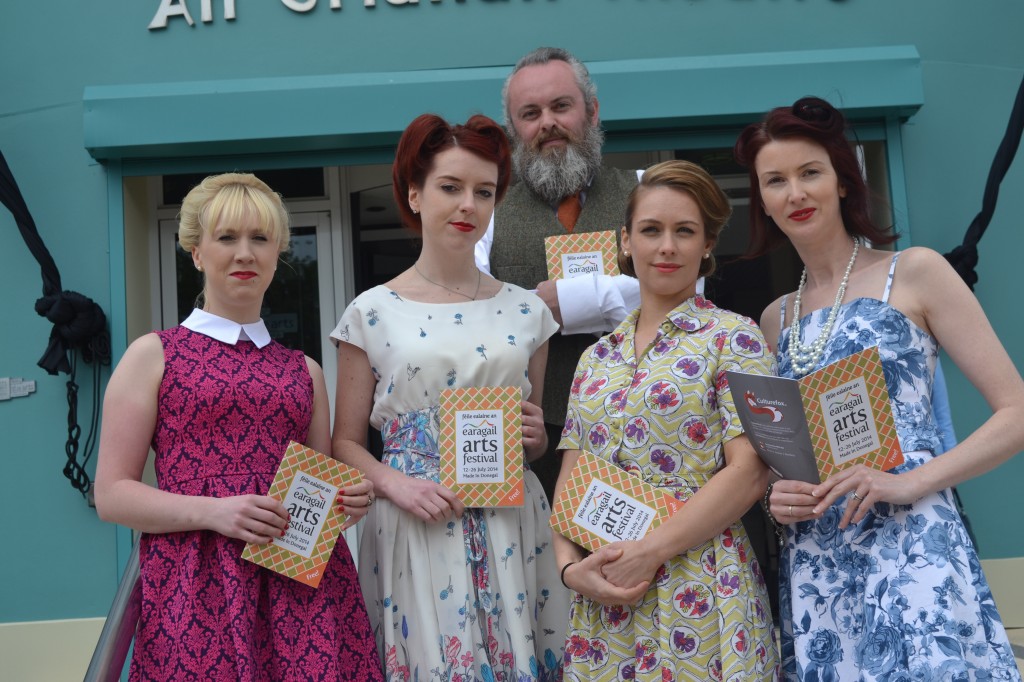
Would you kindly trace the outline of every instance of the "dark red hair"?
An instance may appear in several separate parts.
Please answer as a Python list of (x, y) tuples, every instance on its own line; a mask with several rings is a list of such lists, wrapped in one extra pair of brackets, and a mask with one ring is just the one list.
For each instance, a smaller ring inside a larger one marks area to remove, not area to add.
[(511, 174), (511, 167), (509, 143), (504, 131), (494, 120), (482, 115), (474, 115), (464, 124), (449, 125), (445, 120), (435, 114), (422, 114), (410, 123), (399, 140), (392, 172), (394, 197), (404, 225), (418, 233), (423, 229), (420, 216), (412, 212), (408, 199), (410, 187), (422, 188), (438, 154), (454, 147), (459, 147), (497, 165), (498, 175), (495, 196), (496, 203), (502, 199), (508, 187)]
[(897, 235), (876, 225), (871, 218), (869, 207), (869, 191), (863, 177), (854, 147), (846, 137), (847, 124), (844, 115), (825, 100), (815, 97), (805, 97), (798, 100), (790, 107), (781, 107), (771, 110), (761, 122), (749, 125), (743, 130), (734, 147), (734, 155), (738, 163), (749, 170), (750, 192), (750, 244), (747, 257), (757, 257), (763, 255), (785, 240), (785, 236), (775, 223), (762, 209), (763, 203), (755, 165), (758, 154), (770, 142), (780, 140), (803, 139), (823, 147), (826, 151), (846, 196), (840, 199), (840, 211), (844, 226), (849, 235), (863, 237), (873, 244), (887, 244), (897, 240)]

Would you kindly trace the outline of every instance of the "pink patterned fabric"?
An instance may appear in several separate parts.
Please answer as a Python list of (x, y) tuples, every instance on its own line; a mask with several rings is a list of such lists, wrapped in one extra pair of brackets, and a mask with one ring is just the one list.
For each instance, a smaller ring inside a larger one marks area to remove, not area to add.
[[(339, 541), (317, 590), (240, 559), (244, 543), (210, 531), (143, 535), (141, 547), (142, 609), (130, 673), (131, 680), (238, 680), (242, 681), (381, 680), (380, 666), (354, 566), (345, 541)], [(288, 440), (305, 441), (311, 419), (314, 387), (302, 354), (273, 343), (259, 350), (249, 341), (228, 345), (180, 326), (158, 333), (164, 345), (165, 371), (159, 394), (159, 413), (153, 442), (159, 488), (183, 495), (222, 497), (243, 494), (266, 494)]]

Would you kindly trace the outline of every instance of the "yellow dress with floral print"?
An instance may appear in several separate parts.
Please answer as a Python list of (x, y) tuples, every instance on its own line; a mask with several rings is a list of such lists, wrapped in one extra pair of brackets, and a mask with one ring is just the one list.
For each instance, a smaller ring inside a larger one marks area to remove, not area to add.
[[(679, 500), (687, 500), (724, 466), (723, 443), (743, 433), (724, 374), (725, 370), (772, 374), (775, 363), (759, 329), (750, 319), (716, 307), (700, 295), (687, 300), (667, 315), (650, 347), (638, 362), (634, 350), (634, 332), (639, 311), (635, 311), (613, 332), (600, 340), (581, 357), (574, 380), (560, 449), (586, 449), (657, 486), (669, 489)], [(764, 579), (739, 519), (718, 536), (679, 555), (661, 567), (644, 599), (635, 607), (604, 607), (574, 593), (566, 649), (565, 680), (770, 680), (778, 677), (777, 645)]]

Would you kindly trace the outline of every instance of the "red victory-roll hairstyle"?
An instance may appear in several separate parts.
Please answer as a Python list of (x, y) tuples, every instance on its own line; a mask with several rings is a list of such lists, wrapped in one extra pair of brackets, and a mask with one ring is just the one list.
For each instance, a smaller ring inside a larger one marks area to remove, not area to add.
[(474, 115), (464, 124), (449, 125), (445, 120), (435, 114), (422, 114), (411, 122), (400, 138), (392, 171), (394, 197), (404, 225), (419, 233), (422, 229), (421, 217), (412, 211), (408, 201), (410, 187), (421, 188), (433, 165), (435, 157), (440, 153), (454, 147), (462, 148), (485, 160), (497, 164), (498, 174), (495, 196), (496, 203), (502, 199), (510, 182), (511, 168), (509, 142), (503, 130), (494, 120), (482, 115)]

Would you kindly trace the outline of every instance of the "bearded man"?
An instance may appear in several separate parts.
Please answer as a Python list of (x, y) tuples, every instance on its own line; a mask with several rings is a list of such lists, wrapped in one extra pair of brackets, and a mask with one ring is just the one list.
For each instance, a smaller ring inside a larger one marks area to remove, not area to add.
[(613, 330), (640, 302), (637, 280), (626, 276), (587, 275), (558, 281), (547, 279), (544, 237), (561, 234), (619, 230), (623, 224), (628, 196), (638, 182), (638, 173), (601, 167), (601, 151), (604, 137), (599, 125), (597, 92), (585, 65), (568, 52), (557, 48), (538, 48), (520, 59), (505, 83), (502, 95), (506, 129), (512, 144), (513, 164), (517, 180), (497, 207), (488, 230), (476, 247), (477, 266), (499, 279), (537, 292), (561, 326), (561, 335), (550, 339), (542, 408), (548, 435), (548, 453), (532, 464), (550, 499), (560, 464), (554, 453), (560, 439), (572, 379), (580, 355), (599, 334)]

